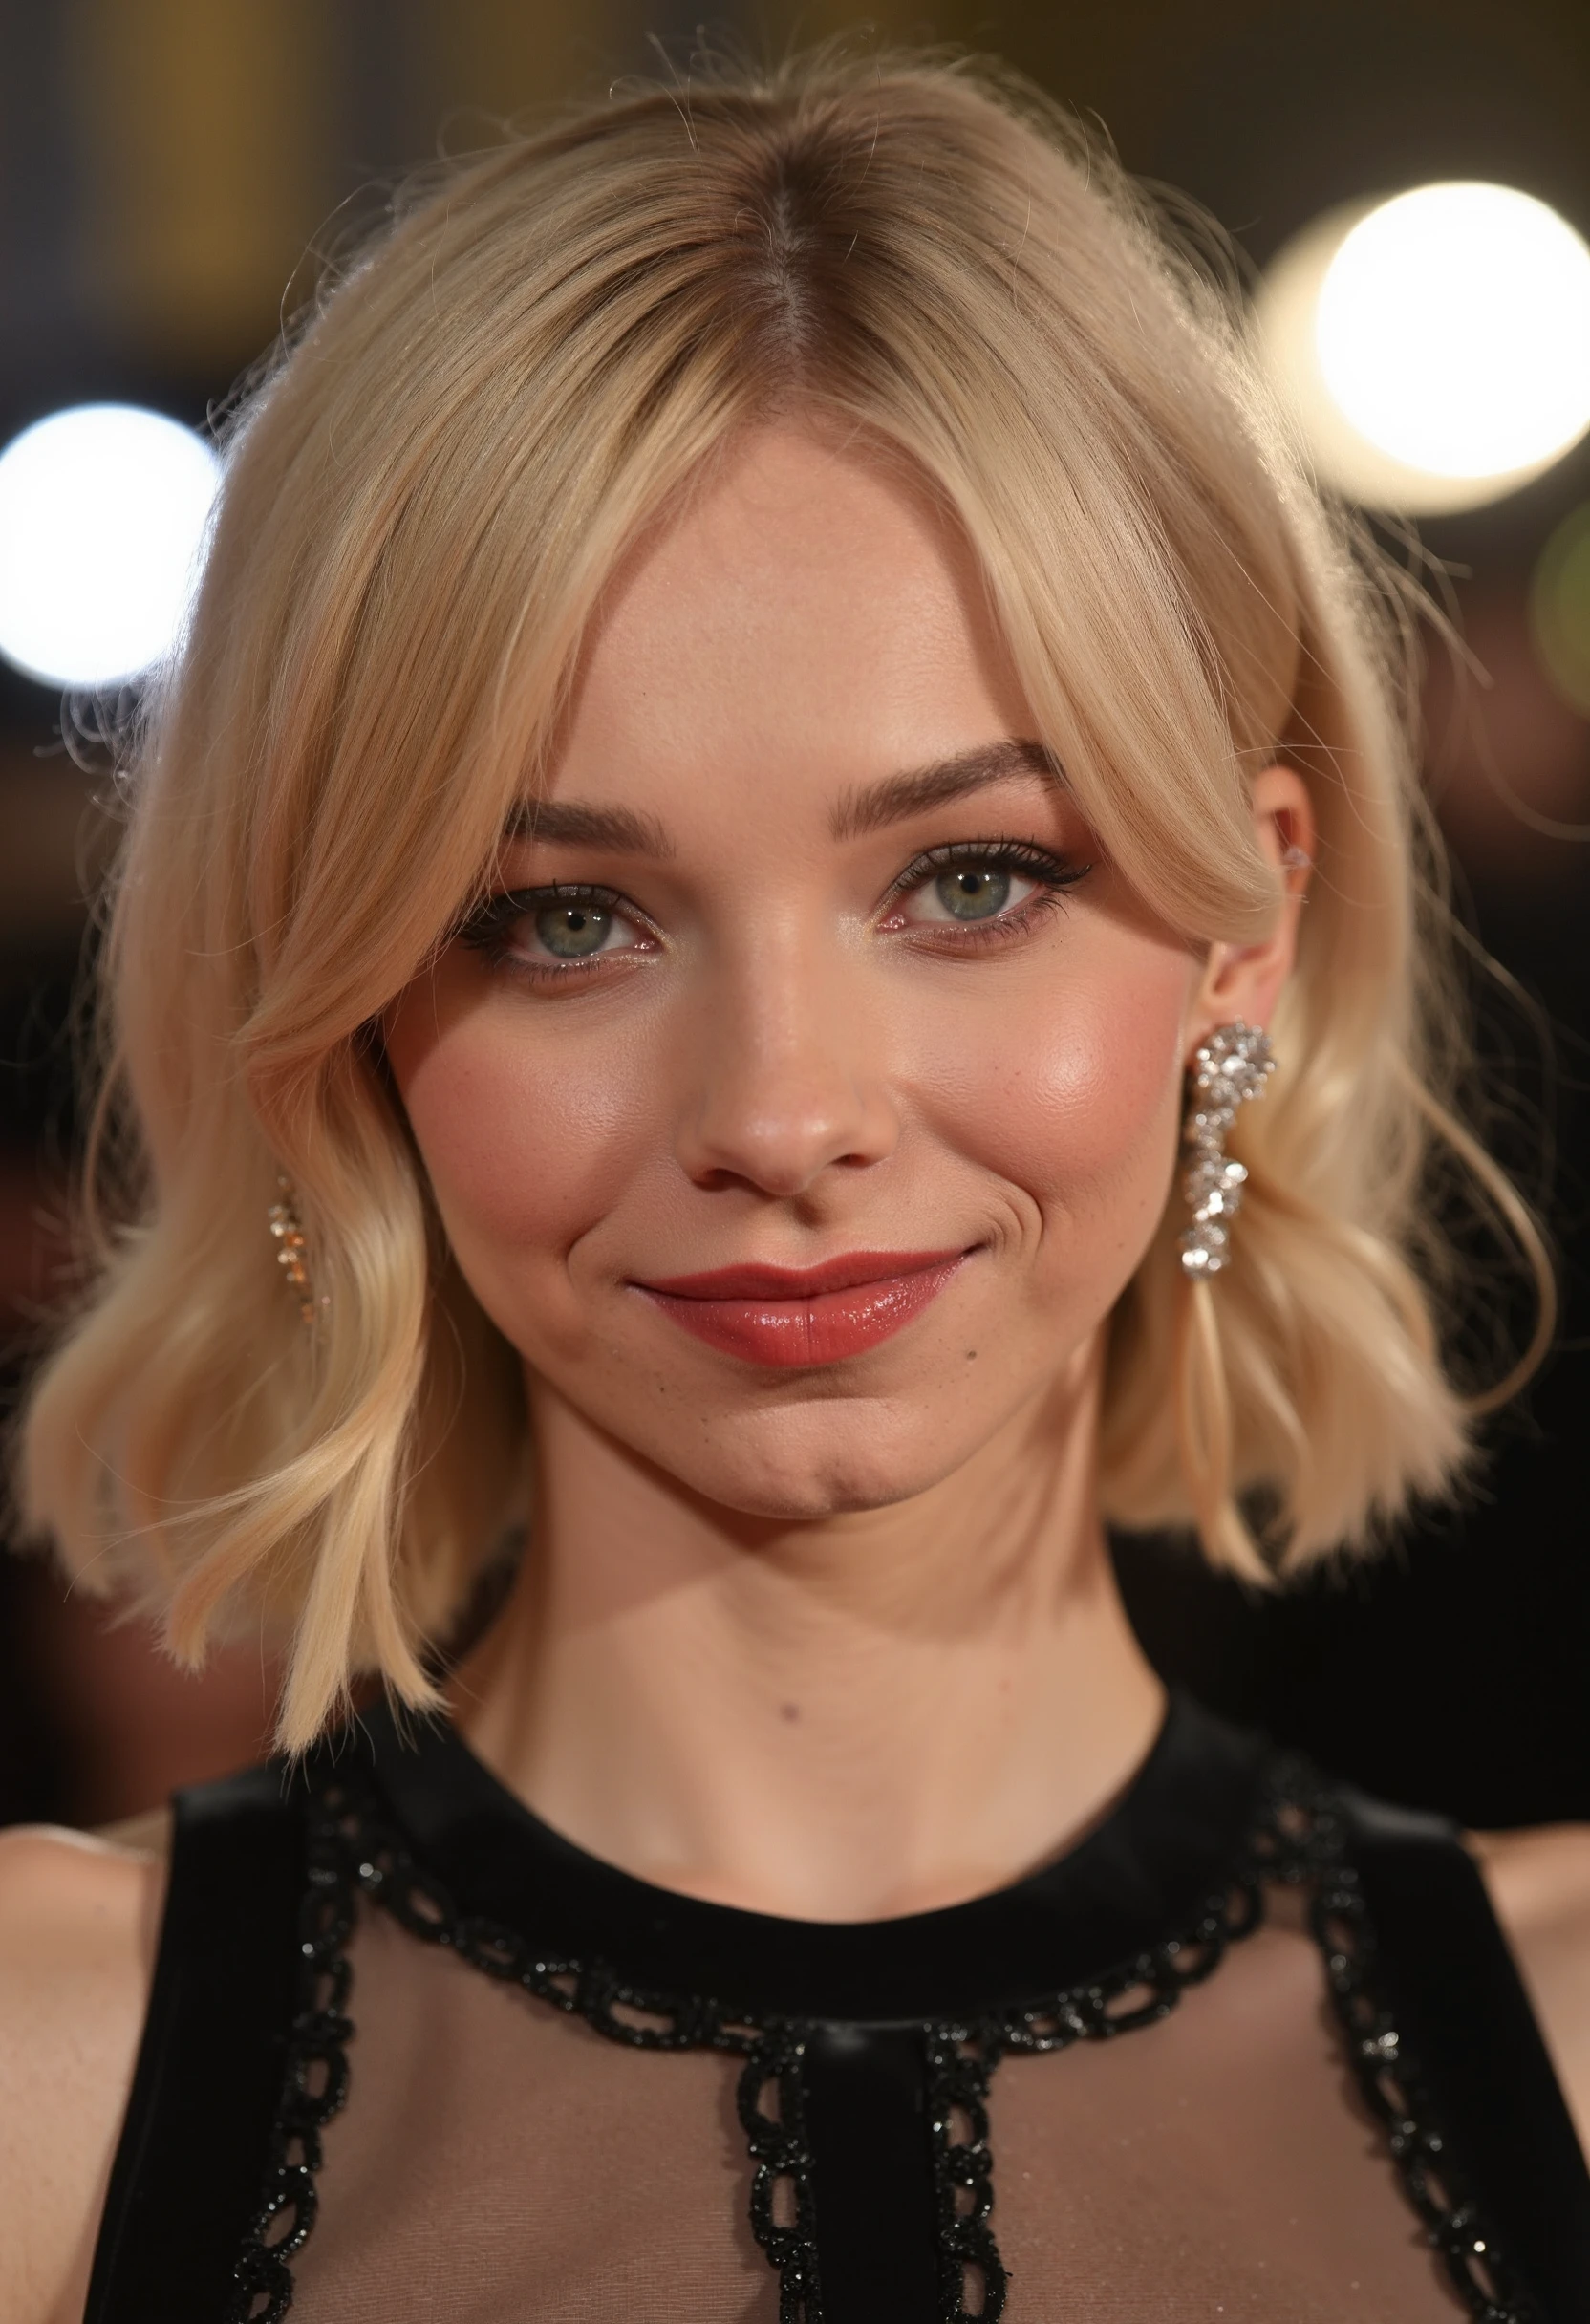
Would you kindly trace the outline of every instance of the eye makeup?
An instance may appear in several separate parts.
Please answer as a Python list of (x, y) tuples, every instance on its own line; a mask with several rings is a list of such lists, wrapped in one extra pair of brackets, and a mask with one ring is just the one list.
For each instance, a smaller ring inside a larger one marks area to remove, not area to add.
[(954, 842), (923, 851), (905, 868), (885, 897), (877, 925), (881, 932), (926, 938), (934, 948), (961, 952), (1020, 937), (1088, 874), (1091, 865), (1065, 859), (1035, 842), (1009, 840)]
[[(933, 951), (963, 955), (1021, 937), (1090, 872), (1092, 866), (1064, 858), (1033, 841), (1007, 839), (956, 841), (919, 852), (892, 882), (877, 907), (873, 926), (879, 934), (903, 936)], [(552, 882), (489, 895), (468, 914), (455, 932), (457, 941), (484, 956), (489, 963), (542, 988), (583, 980), (618, 963), (659, 952), (663, 934), (625, 894), (597, 882)]]
[[(520, 974), (533, 982), (554, 982), (586, 976), (605, 963), (659, 950), (660, 935), (627, 898), (610, 887), (595, 883), (559, 882), (507, 891), (486, 898), (468, 914), (456, 931), (456, 940), (483, 955), (490, 964)], [(614, 942), (627, 933), (632, 942)]]

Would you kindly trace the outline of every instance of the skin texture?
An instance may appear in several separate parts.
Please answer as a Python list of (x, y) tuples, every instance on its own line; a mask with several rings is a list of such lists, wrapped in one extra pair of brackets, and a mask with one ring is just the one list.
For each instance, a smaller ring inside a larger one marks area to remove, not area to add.
[[(1220, 1018), (1262, 1020), (1291, 955), (1293, 909), (1266, 945), (1202, 960), (1116, 878), (1062, 784), (1033, 766), (885, 822), (865, 809), (914, 774), (1034, 734), (959, 539), (888, 470), (800, 433), (769, 430), (741, 448), (618, 576), (586, 656), (540, 832), (505, 850), (505, 892), (592, 886), (624, 899), (611, 949), (562, 974), (526, 914), (493, 952), (456, 942), (388, 1015), (387, 1050), (451, 1243), (477, 1296), (525, 1358), (538, 1456), (540, 1556), (458, 1694), (470, 1739), (552, 1821), (628, 1868), (707, 1896), (798, 1915), (863, 1917), (948, 1902), (1038, 1860), (1101, 1809), (1148, 1749), (1162, 1699), (1123, 1618), (1104, 1555), (1092, 1480), (1100, 1328), (1157, 1225), (1174, 1175), (1186, 1055)], [(849, 1251), (958, 1251), (956, 1276), (911, 1326), (860, 1357), (793, 1372), (748, 1366), (686, 1335), (636, 1285), (747, 1261), (805, 1267)], [(955, 924), (933, 879), (900, 892), (925, 850), (1041, 848), (1070, 881), (978, 925)], [(1268, 846), (1308, 834), (1302, 782), (1277, 766), (1255, 794)], [(623, 814), (622, 846), (592, 842), (592, 818)]]
[[(496, 929), (496, 950), (456, 941), (389, 1012), (387, 1049), (449, 1237), (474, 1291), (525, 1359), (536, 1451), (535, 1553), (492, 1633), (454, 1681), (455, 1710), (471, 1743), (542, 1815), (591, 1849), (657, 1883), (766, 1911), (845, 1920), (938, 1905), (1012, 1878), (1073, 1840), (1114, 1798), (1148, 1749), (1163, 1702), (1118, 1603), (1095, 1502), (1094, 1457), (1101, 1326), (1172, 1194), (1185, 1062), (1223, 1019), (1265, 1022), (1291, 962), (1303, 867), (1263, 945), (1196, 954), (1123, 890), (1060, 785), (1021, 765), (979, 791), (857, 829), (856, 803), (870, 787), (1034, 731), (960, 544), (895, 475), (794, 430), (742, 444), (616, 578), (587, 653), (548, 796), (566, 823), (505, 846), (504, 889), (586, 884), (612, 892), (606, 948), (561, 983), (537, 981), (534, 913)], [(0, 2115), (0, 2247), (16, 2324), (67, 2324), (80, 2313), (89, 2247), (134, 2055), (162, 1875), (158, 1829), (95, 1850), (60, 1835), (0, 1835), (0, 2087), (18, 2096)], [(637, 1284), (734, 1263), (806, 1266), (855, 1250), (962, 1253), (947, 1286), (906, 1328), (862, 1354), (809, 1368), (759, 1368), (684, 1334)], [(1586, 2127), (1590, 2125), (1590, 1840), (1577, 1830), (1490, 1844), (1486, 1865)], [(925, 849), (1036, 845), (1079, 878), (1028, 914), (1019, 878), (995, 936), (948, 920), (933, 866), (909, 894), (899, 880)], [(1279, 765), (1254, 784), (1255, 830), (1274, 861), (1311, 843), (1307, 790)], [(629, 816), (627, 832), (570, 824), (572, 807)]]
[(0, 2312), (10, 2324), (78, 2324), (86, 2295), (94, 2243), (146, 2004), (164, 1883), (160, 1848), (115, 1844), (73, 1834), (22, 1828), (0, 1833)]

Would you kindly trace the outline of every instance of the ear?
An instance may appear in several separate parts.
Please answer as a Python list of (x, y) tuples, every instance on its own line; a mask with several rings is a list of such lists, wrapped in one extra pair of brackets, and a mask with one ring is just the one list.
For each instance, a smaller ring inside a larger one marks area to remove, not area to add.
[(1252, 810), (1257, 845), (1283, 878), (1284, 899), (1270, 933), (1257, 944), (1243, 945), (1217, 942), (1212, 946), (1189, 1010), (1187, 1046), (1190, 1054), (1215, 1026), (1239, 1019), (1252, 1025), (1267, 1027), (1279, 993), (1295, 962), (1300, 914), (1313, 871), (1317, 828), (1309, 793), (1301, 776), (1287, 764), (1276, 764), (1264, 768), (1252, 785)]

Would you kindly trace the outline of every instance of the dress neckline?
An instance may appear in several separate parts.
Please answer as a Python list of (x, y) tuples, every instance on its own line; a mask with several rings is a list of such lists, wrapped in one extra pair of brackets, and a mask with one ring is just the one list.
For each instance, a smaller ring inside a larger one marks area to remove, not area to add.
[(1161, 1943), (1220, 1898), (1244, 1863), (1260, 1805), (1265, 1746), (1175, 1693), (1146, 1758), (1107, 1815), (1064, 1855), (996, 1891), (945, 1907), (872, 1922), (811, 1922), (752, 1912), (661, 1888), (593, 1856), (543, 1821), (481, 1761), (449, 1723), (396, 1721), (384, 1705), (360, 1720), (357, 1744), (417, 1857), (446, 1888), (458, 1913), (502, 1923), (546, 1955), (600, 1960), (628, 1981), (661, 1992), (703, 1996), (752, 2014), (871, 2023), (967, 2017), (1095, 1977)]

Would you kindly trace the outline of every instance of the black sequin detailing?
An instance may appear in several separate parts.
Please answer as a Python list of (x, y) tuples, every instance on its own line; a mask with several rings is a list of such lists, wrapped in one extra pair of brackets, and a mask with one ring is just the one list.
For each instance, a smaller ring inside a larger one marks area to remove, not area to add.
[[(1257, 1811), (1239, 1862), (1187, 1926), (1097, 1979), (973, 2019), (923, 2025), (937, 2232), (940, 2324), (999, 2324), (1009, 2286), (993, 2229), (994, 2182), (986, 2105), (993, 2076), (1004, 2055), (1045, 2054), (1142, 2030), (1161, 2020), (1261, 1922), (1265, 1883), (1310, 1888), (1310, 1919), (1353, 2067), (1385, 2133), (1407, 2194), (1476, 2324), (1541, 2324), (1461, 2180), (1422, 2079), (1376, 1981), (1376, 1947), (1338, 1797), (1304, 1759), (1278, 1754), (1268, 1761)], [(710, 2049), (742, 2058), (737, 2107), (751, 2159), (750, 2226), (780, 2280), (780, 2324), (823, 2324), (811, 2155), (804, 2117), (802, 2064), (811, 2024), (634, 1985), (598, 1961), (541, 1954), (503, 1922), (459, 1911), (444, 1886), (419, 1863), (358, 1765), (316, 1774), (309, 1808), (311, 1875), (303, 1910), (303, 1994), (275, 2132), (270, 2184), (237, 2270), (228, 2324), (280, 2324), (291, 2302), (290, 2262), (313, 2227), (321, 2129), (345, 2097), (349, 1936), (359, 1889), (414, 1935), (584, 2021), (607, 2039), (656, 2052)]]
[[(780, 2324), (819, 2324), (821, 2304), (812, 2184), (813, 2157), (806, 2135), (803, 2077), (804, 2028), (776, 2020), (752, 2041), (738, 2085), (737, 2109), (754, 2165), (749, 2206), (752, 2233), (780, 2276)], [(779, 2226), (774, 2212), (781, 2186), (786, 2189), (789, 2225)], [(777, 2114), (770, 2114), (763, 2103), (769, 2093), (776, 2097)]]
[[(945, 2324), (961, 2324), (970, 2317), (997, 2319), (1002, 2313), (1008, 2289), (1007, 2274), (990, 2224), (994, 2202), (987, 2100), (990, 2082), (1004, 2045), (987, 2030), (940, 2025), (929, 2028), (926, 2043), (938, 2252), (939, 2313)], [(968, 2306), (968, 2290), (977, 2291), (977, 2306)], [(964, 2126), (964, 2136), (956, 2136), (957, 2123)]]
[(263, 2200), (237, 2263), (225, 2324), (280, 2324), (292, 2303), (290, 2262), (308, 2239), (317, 2216), (316, 2175), (322, 2164), (321, 2130), (345, 2101), (348, 2084), (346, 2045), (355, 2029), (345, 2011), (352, 1978), (347, 1949), (354, 1924), (354, 1861), (349, 1843), (357, 1841), (357, 1824), (334, 1797), (314, 1797), (308, 1806), (308, 1883), (299, 1912), (299, 2006), (292, 2027), (282, 2094), (272, 2133), (270, 2168)]
[(1287, 1839), (1298, 1859), (1281, 1876), (1310, 1883), (1310, 1926), (1323, 1958), (1333, 2004), (1361, 2092), (1384, 2128), (1406, 2193), (1458, 2292), (1479, 2324), (1533, 2324), (1536, 2313), (1468, 2189), (1440, 2126), (1439, 2116), (1377, 1983), (1376, 1938), (1357, 1871), (1347, 1856), (1348, 1834), (1332, 1794), (1306, 1763), (1292, 1760), (1286, 1768), (1283, 1813), (1294, 1826)]

